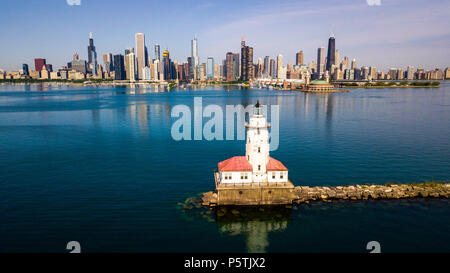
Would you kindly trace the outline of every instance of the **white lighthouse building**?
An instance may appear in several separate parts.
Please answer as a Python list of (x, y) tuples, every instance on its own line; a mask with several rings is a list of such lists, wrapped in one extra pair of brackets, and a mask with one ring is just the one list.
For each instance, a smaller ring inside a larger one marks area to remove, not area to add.
[(218, 171), (216, 179), (216, 185), (233, 184), (254, 184), (248, 186), (262, 185), (270, 183), (290, 183), (288, 179), (288, 169), (279, 161), (269, 156), (270, 147), (269, 142), (269, 131), (270, 125), (267, 121), (258, 102), (255, 106), (253, 115), (250, 116), (249, 122), (245, 124), (247, 129), (246, 148), (245, 156), (236, 156), (223, 161), (218, 164)]

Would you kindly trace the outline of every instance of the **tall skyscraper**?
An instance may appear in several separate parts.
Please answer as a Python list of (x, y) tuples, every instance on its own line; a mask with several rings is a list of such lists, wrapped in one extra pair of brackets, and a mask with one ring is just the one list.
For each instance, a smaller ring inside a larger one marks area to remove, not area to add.
[(88, 66), (89, 70), (93, 75), (97, 75), (97, 55), (96, 50), (94, 44), (93, 37), (92, 33), (90, 33), (88, 49)]
[(283, 57), (280, 53), (277, 57), (277, 65), (276, 72), (277, 78), (280, 78), (283, 67)]
[(193, 63), (193, 68), (195, 72), (196, 67), (199, 65), (198, 48), (197, 38), (195, 36), (193, 40), (191, 40), (191, 55)]
[(232, 81), (236, 80), (235, 77), (235, 70), (234, 55), (232, 52), (228, 52), (226, 55), (225, 66), (225, 70), (226, 76), (225, 74), (226, 81)]
[(214, 78), (215, 74), (214, 71), (215, 73), (214, 64), (214, 59), (212, 57), (208, 57), (207, 60), (207, 66), (206, 71), (207, 77), (208, 79), (213, 78)]
[(41, 71), (42, 69), (46, 64), (46, 59), (40, 58), (36, 58), (34, 59), (35, 65), (35, 70), (37, 71)]
[(120, 54), (116, 54), (118, 55), (114, 55), (114, 64), (115, 80), (124, 80), (125, 78), (124, 58), (124, 56)]
[(335, 61), (334, 65), (338, 66), (337, 67), (339, 66), (339, 62), (340, 58), (339, 50), (336, 50), (335, 53)]
[(335, 43), (335, 39), (332, 35), (329, 39), (328, 43), (327, 62), (326, 69), (327, 71), (331, 71), (331, 67), (335, 64), (336, 58), (335, 53), (336, 55)]
[(351, 68), (352, 70), (357, 68), (356, 63), (356, 59), (353, 59), (351, 63)]
[(143, 70), (147, 65), (148, 67), (147, 59), (147, 55), (145, 43), (145, 35), (142, 33), (137, 33), (135, 34), (136, 52), (136, 67), (137, 71), (138, 79), (143, 79)]
[(241, 40), (241, 80), (244, 81), (248, 81), (252, 79), (254, 75), (253, 70), (253, 48), (245, 45), (245, 40)]
[(157, 60), (161, 60), (160, 55), (160, 46), (161, 45), (157, 44), (155, 46), (155, 59)]
[(111, 53), (106, 53), (102, 55), (103, 60), (103, 64), (105, 71), (109, 72), (113, 70), (113, 58)]
[(132, 52), (131, 52), (125, 56), (125, 63), (126, 79), (130, 80), (131, 81), (135, 81), (136, 79), (136, 63), (135, 54)]
[(303, 51), (298, 51), (300, 52), (296, 53), (296, 65), (303, 65), (304, 63), (304, 55)]
[(274, 59), (270, 59), (270, 69), (269, 74), (272, 79), (276, 78), (276, 63)]
[(317, 71), (318, 77), (322, 76), (324, 72), (324, 47), (320, 47), (319, 49), (318, 47), (317, 62)]
[(29, 76), (29, 69), (28, 64), (23, 64), (22, 67), (23, 73), (25, 76)]
[(172, 79), (172, 69), (171, 65), (170, 54), (168, 50), (164, 50), (166, 51), (163, 51), (163, 55), (162, 56), (163, 60), (164, 78), (165, 80), (169, 80)]
[(269, 56), (265, 56), (264, 61), (263, 76), (264, 78), (268, 78), (270, 73), (270, 58)]

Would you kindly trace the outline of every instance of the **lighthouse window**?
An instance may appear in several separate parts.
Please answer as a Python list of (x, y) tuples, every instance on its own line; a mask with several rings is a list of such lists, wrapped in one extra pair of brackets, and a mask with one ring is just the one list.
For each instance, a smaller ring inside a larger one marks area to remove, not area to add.
[(258, 165), (258, 171), (262, 170), (261, 169), (261, 165)]
[(272, 179), (275, 179), (276, 175), (274, 171), (272, 174)]
[(257, 128), (257, 134), (260, 135), (260, 130), (261, 129)]
[(261, 151), (260, 147), (258, 147), (258, 153), (262, 152)]
[(283, 179), (283, 172), (281, 172), (280, 175), (280, 179)]

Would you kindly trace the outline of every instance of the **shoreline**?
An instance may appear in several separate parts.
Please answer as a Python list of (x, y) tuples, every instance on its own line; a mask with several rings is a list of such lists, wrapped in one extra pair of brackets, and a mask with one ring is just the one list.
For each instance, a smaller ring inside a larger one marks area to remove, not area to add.
[[(450, 198), (450, 183), (430, 182), (422, 183), (399, 184), (373, 185), (359, 185), (337, 186), (327, 187), (329, 186), (297, 186), (288, 194), (284, 197), (292, 201), (285, 205), (299, 204), (307, 204), (314, 201), (331, 202), (341, 200), (353, 201), (360, 200), (378, 200), (401, 199), (428, 198)], [(202, 206), (211, 207), (217, 207), (217, 192), (211, 191), (202, 194), (202, 198), (198, 201)]]

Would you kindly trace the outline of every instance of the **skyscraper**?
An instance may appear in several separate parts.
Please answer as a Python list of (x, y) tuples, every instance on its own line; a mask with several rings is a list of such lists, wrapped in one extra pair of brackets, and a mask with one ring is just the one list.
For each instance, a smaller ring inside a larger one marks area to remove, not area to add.
[(198, 51), (198, 46), (197, 39), (195, 36), (193, 40), (191, 40), (191, 55), (193, 63), (193, 67), (194, 71), (199, 64)]
[(276, 63), (274, 59), (270, 59), (270, 69), (269, 74), (272, 79), (276, 78)]
[(135, 81), (136, 79), (136, 63), (135, 54), (132, 52), (131, 52), (125, 56), (125, 63), (126, 79), (130, 80), (131, 81)]
[(336, 58), (335, 53), (336, 55), (335, 43), (335, 39), (332, 35), (329, 39), (328, 43), (327, 62), (326, 69), (327, 71), (331, 71), (331, 67), (335, 64)]
[(157, 44), (155, 46), (155, 58), (156, 60), (160, 60), (160, 46), (161, 45)]
[(169, 80), (172, 79), (172, 74), (171, 76), (172, 71), (169, 51), (168, 50), (164, 50), (166, 51), (163, 51), (163, 55), (162, 56), (163, 60), (164, 78), (165, 80)]
[(248, 81), (252, 79), (254, 74), (253, 71), (253, 48), (245, 45), (245, 40), (241, 40), (241, 80), (244, 81)]
[(280, 53), (277, 57), (277, 65), (276, 72), (277, 78), (280, 78), (283, 67), (283, 57)]
[(108, 72), (112, 71), (113, 69), (113, 58), (111, 53), (106, 53), (104, 54), (103, 55), (103, 63), (104, 69)]
[(135, 35), (136, 49), (136, 67), (137, 71), (138, 79), (143, 79), (143, 70), (147, 65), (148, 67), (147, 60), (147, 56), (145, 42), (145, 35), (142, 33), (136, 33)]
[(320, 47), (319, 49), (318, 47), (317, 62), (317, 71), (318, 77), (321, 77), (323, 75), (324, 71), (324, 47)]
[(97, 55), (96, 50), (94, 45), (93, 36), (91, 32), (90, 35), (88, 49), (88, 66), (89, 70), (93, 75), (97, 75)]
[(226, 81), (234, 81), (235, 79), (235, 70), (234, 55), (232, 52), (228, 52), (226, 55), (225, 68), (227, 69), (225, 70), (226, 76), (225, 74)]
[(27, 76), (29, 76), (29, 69), (28, 64), (23, 64), (22, 66), (23, 74)]
[(208, 57), (207, 60), (207, 66), (206, 71), (207, 77), (208, 79), (213, 78), (214, 78), (215, 74), (214, 71), (215, 73), (214, 64), (214, 59), (212, 57)]
[(118, 55), (114, 55), (114, 64), (115, 80), (124, 80), (125, 78), (124, 60), (124, 56), (120, 54), (116, 54)]
[(268, 78), (270, 73), (270, 58), (269, 56), (265, 56), (264, 61), (263, 76), (264, 78)]
[(37, 71), (41, 71), (42, 69), (46, 64), (46, 59), (40, 58), (36, 58), (34, 59), (35, 65), (35, 70)]
[(304, 63), (304, 55), (303, 51), (298, 51), (300, 52), (296, 53), (296, 65), (303, 65)]

